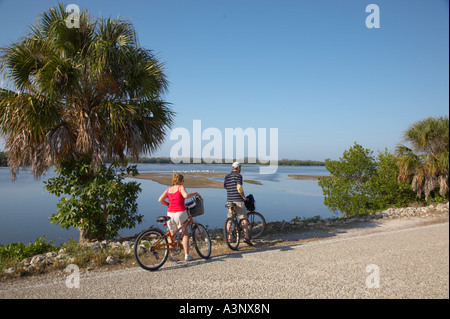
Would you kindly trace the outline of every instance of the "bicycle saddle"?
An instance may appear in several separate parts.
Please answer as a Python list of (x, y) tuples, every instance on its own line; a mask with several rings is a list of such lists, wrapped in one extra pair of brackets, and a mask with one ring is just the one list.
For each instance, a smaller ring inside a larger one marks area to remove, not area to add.
[(166, 222), (171, 219), (169, 216), (160, 216), (158, 217), (157, 217), (156, 221), (161, 223)]
[(230, 208), (235, 208), (237, 205), (234, 203), (230, 202), (226, 204), (225, 207)]

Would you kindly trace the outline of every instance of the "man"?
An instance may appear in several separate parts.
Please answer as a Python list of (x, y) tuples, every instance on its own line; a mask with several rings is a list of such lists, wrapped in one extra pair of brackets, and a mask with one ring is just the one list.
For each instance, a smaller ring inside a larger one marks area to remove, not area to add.
[[(242, 187), (243, 181), (241, 173), (241, 164), (238, 162), (234, 162), (232, 165), (232, 172), (225, 177), (224, 182), (224, 187), (227, 191), (227, 202), (231, 202), (236, 204), (235, 211), (238, 217), (242, 222), (241, 224), (244, 231), (244, 243), (253, 246), (248, 234), (247, 211), (245, 204), (246, 198)], [(233, 216), (231, 214), (231, 209), (229, 209), (228, 214), (228, 218)]]

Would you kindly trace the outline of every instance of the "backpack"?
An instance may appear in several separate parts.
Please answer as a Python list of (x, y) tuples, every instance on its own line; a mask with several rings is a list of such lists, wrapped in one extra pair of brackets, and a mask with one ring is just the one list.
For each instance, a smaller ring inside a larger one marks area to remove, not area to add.
[(255, 211), (255, 200), (253, 195), (251, 194), (249, 194), (246, 198), (245, 205), (248, 211), (252, 212)]

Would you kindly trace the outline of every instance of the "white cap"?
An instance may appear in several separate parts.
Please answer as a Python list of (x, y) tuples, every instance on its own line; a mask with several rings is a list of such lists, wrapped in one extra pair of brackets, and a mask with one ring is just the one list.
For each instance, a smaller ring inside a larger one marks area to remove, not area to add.
[(241, 163), (239, 162), (235, 162), (232, 164), (232, 168), (235, 169), (239, 167), (241, 167)]

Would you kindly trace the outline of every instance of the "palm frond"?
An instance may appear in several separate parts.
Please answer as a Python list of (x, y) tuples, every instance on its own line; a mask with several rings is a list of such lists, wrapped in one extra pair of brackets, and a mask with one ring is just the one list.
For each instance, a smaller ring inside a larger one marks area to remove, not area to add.
[(168, 87), (163, 64), (151, 51), (140, 47), (133, 25), (125, 19), (92, 19), (87, 11), (80, 13), (80, 28), (68, 28), (64, 22), (68, 16), (64, 5), (60, 4), (41, 15), (39, 20), (24, 37), (11, 45), (0, 49), (0, 71), (13, 89), (0, 91), (0, 133), (5, 137), (11, 169), (14, 178), (19, 167), (31, 165), (36, 177), (40, 176), (52, 165), (59, 165), (63, 160), (80, 158), (87, 154), (92, 160), (91, 167), (94, 171), (106, 156), (123, 158), (127, 156), (137, 157), (142, 153), (152, 153), (164, 142), (165, 132), (172, 126), (174, 113), (170, 109), (170, 104), (160, 99)]
[(449, 122), (448, 117), (431, 118), (431, 117), (415, 123), (405, 132), (404, 137), (405, 141), (411, 145), (411, 148), (401, 145), (397, 147), (397, 151), (399, 171), (399, 180), (410, 182), (412, 179), (412, 188), (417, 192), (418, 196), (425, 194), (426, 201), (434, 189), (439, 188), (440, 194), (443, 196), (448, 193), (449, 147)]

